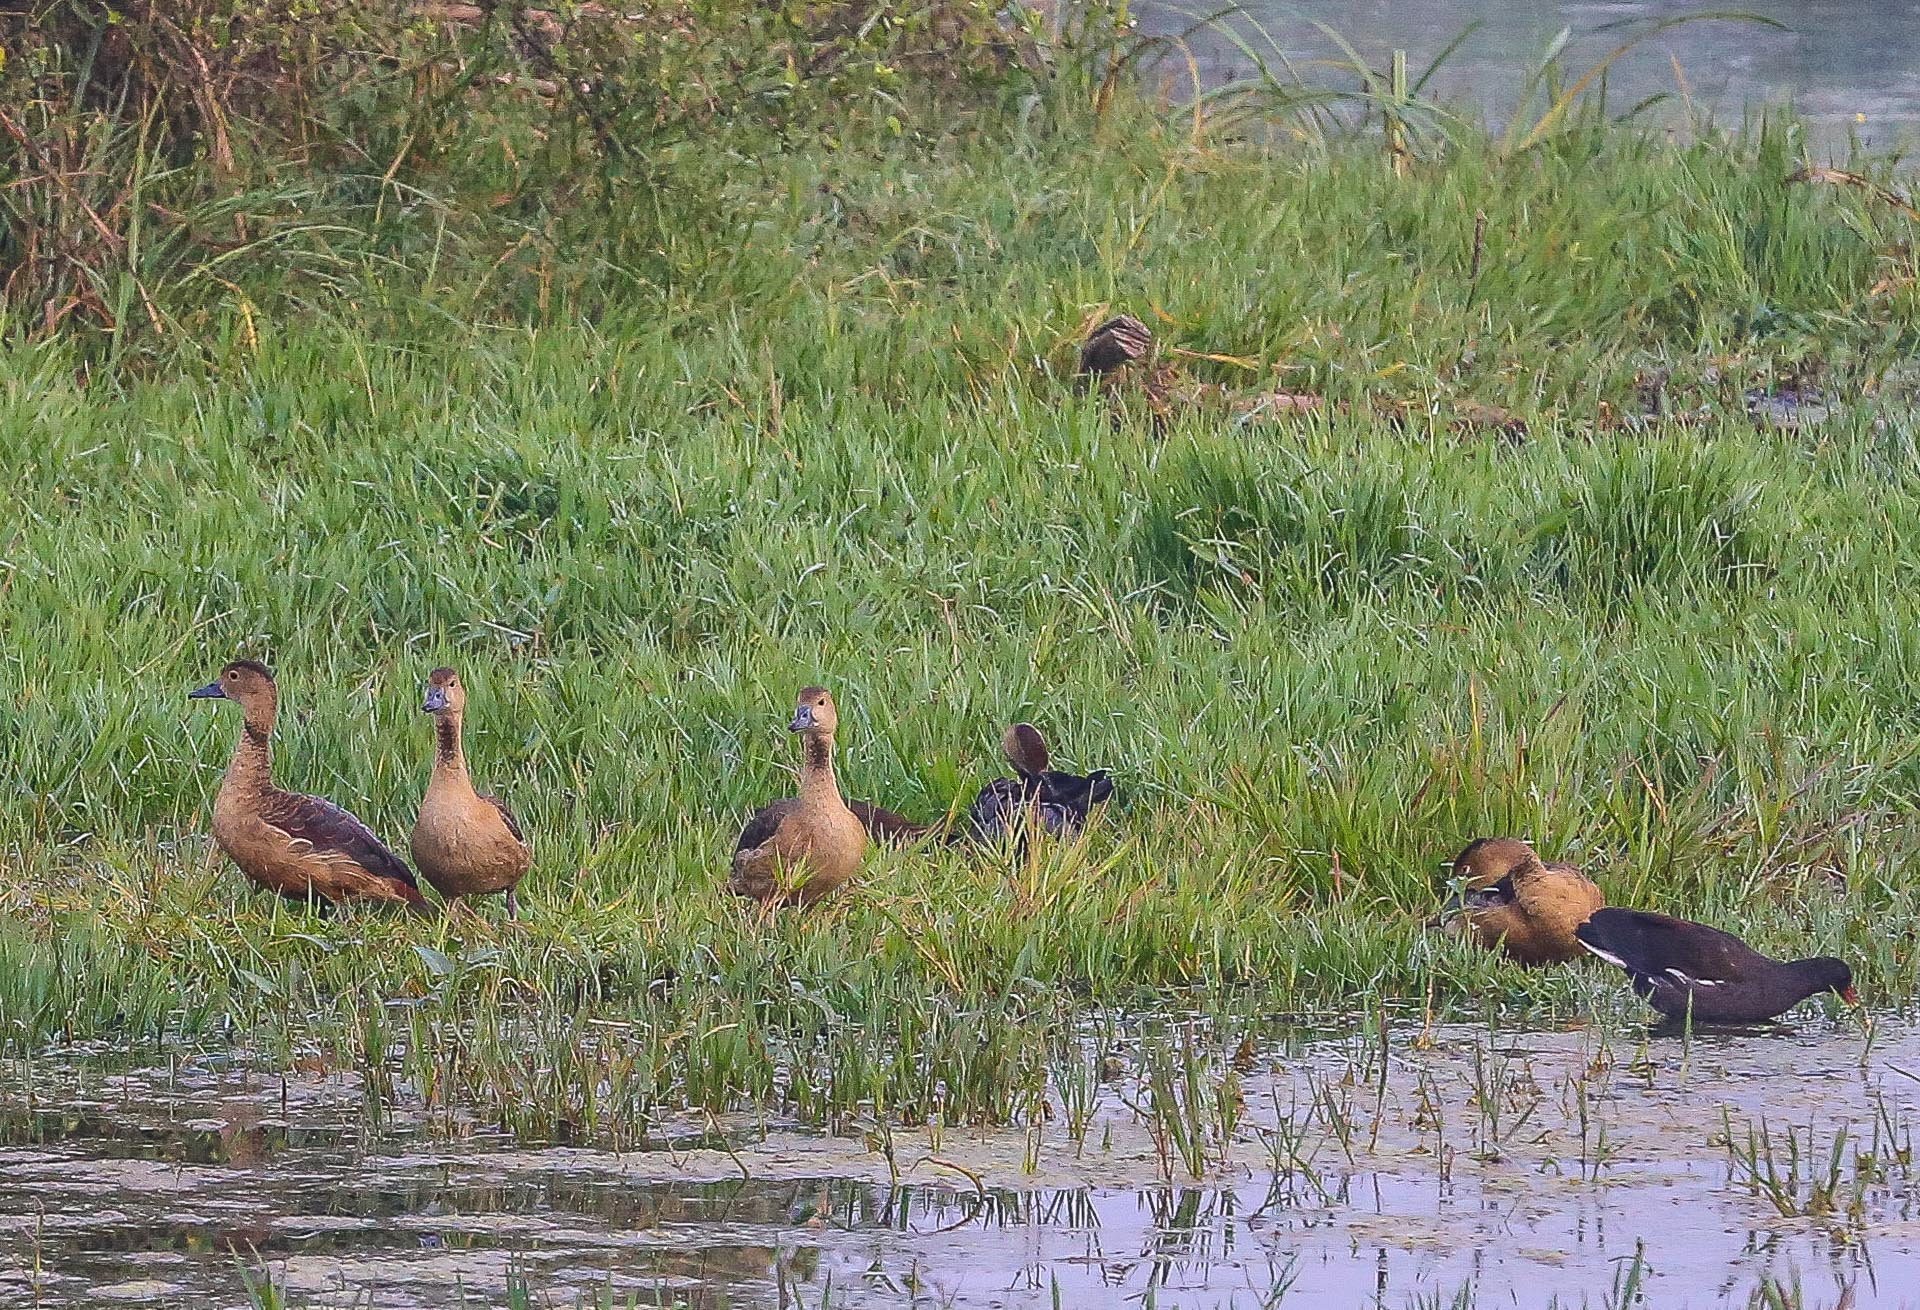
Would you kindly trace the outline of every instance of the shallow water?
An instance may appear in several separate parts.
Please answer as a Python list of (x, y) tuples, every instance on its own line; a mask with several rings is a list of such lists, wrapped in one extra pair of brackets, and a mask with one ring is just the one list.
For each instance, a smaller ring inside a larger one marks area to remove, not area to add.
[[(1315, 20), (1343, 36), (1377, 69), (1387, 69), (1393, 49), (1405, 49), (1413, 77), (1471, 24), (1482, 24), (1438, 71), (1428, 91), (1444, 101), (1479, 104), (1496, 122), (1507, 119), (1526, 75), (1563, 27), (1581, 35), (1622, 20), (1656, 20), (1709, 9), (1738, 10), (1771, 18), (1785, 30), (1732, 22), (1697, 22), (1671, 29), (1622, 58), (1609, 72), (1608, 105), (1622, 111), (1655, 94), (1713, 111), (1719, 121), (1737, 123), (1745, 106), (1793, 101), (1815, 127), (1828, 154), (1837, 151), (1851, 131), (1874, 148), (1911, 148), (1920, 141), (1920, 0), (1751, 0), (1725, 5), (1613, 0), (1342, 0), (1240, 0), (1239, 32), (1271, 63), (1274, 45), (1298, 64), (1347, 57), (1315, 24)], [(1220, 31), (1199, 31), (1190, 40), (1205, 80), (1216, 83), (1252, 73), (1253, 61)], [(1227, 6), (1147, 0), (1137, 7), (1143, 31), (1158, 35), (1178, 33)], [(1562, 65), (1575, 76), (1593, 66), (1624, 37), (1617, 33), (1577, 36)], [(1309, 84), (1345, 83), (1332, 73), (1305, 68)]]
[[(147, 1303), (246, 1306), (243, 1272), (272, 1275), (297, 1306), (504, 1306), (515, 1282), (557, 1307), (606, 1288), (691, 1306), (1053, 1306), (1157, 1306), (1410, 1305), (1422, 1297), (1484, 1305), (1611, 1304), (1614, 1280), (1638, 1276), (1648, 1306), (1748, 1306), (1765, 1279), (1799, 1290), (1804, 1306), (1920, 1306), (1920, 1205), (1908, 1132), (1920, 1097), (1920, 1027), (1883, 1022), (1869, 1049), (1860, 1027), (1812, 1017), (1795, 1029), (1680, 1039), (1587, 1029), (1491, 1034), (1475, 1026), (1390, 1030), (1383, 1069), (1378, 1041), (1321, 1039), (1251, 1055), (1239, 1080), (1244, 1106), (1229, 1150), (1213, 1150), (1196, 1180), (1176, 1152), (1156, 1149), (1146, 1090), (1124, 1072), (1106, 1084), (1078, 1147), (1058, 1096), (1035, 1131), (865, 1129), (842, 1137), (738, 1120), (725, 1124), (731, 1152), (691, 1125), (702, 1147), (629, 1153), (525, 1148), (482, 1135), (440, 1141), (405, 1119), (367, 1128), (353, 1077), (286, 1079), (209, 1061), (107, 1075), (91, 1062), (35, 1061), (31, 1106), (19, 1066), (0, 1076), (0, 1304), (92, 1308)], [(1824, 1215), (1783, 1215), (1739, 1158), (1765, 1125), (1775, 1170), (1799, 1149), (1799, 1177), (1777, 1180), (1786, 1210), (1805, 1209), (1835, 1159), (1839, 1180)]]

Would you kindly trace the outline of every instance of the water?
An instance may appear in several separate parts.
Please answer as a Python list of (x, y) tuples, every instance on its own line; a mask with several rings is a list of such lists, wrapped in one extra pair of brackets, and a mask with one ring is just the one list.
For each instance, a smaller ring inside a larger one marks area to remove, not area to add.
[(1323, 1038), (1257, 1055), (1247, 1064), (1230, 1146), (1210, 1146), (1197, 1178), (1144, 1112), (1151, 1095), (1128, 1073), (1105, 1085), (1078, 1143), (1056, 1088), (1050, 1118), (1029, 1131), (865, 1127), (840, 1136), (745, 1120), (696, 1125), (672, 1148), (622, 1154), (578, 1148), (531, 1149), (435, 1118), (366, 1122), (355, 1078), (257, 1075), (229, 1062), (187, 1060), (169, 1069), (108, 1072), (95, 1061), (41, 1060), (0, 1073), (0, 1304), (98, 1310), (140, 1302), (245, 1307), (248, 1279), (272, 1278), (296, 1305), (390, 1308), (507, 1305), (516, 1288), (536, 1304), (570, 1306), (605, 1291), (691, 1307), (1005, 1307), (1158, 1306), (1406, 1306), (1431, 1297), (1485, 1305), (1604, 1304), (1616, 1280), (1636, 1276), (1659, 1307), (1747, 1307), (1765, 1286), (1797, 1287), (1804, 1306), (1920, 1306), (1920, 1178), (1909, 1132), (1920, 1097), (1920, 1027), (1884, 1024), (1869, 1048), (1860, 1028), (1812, 1016), (1795, 1029), (1675, 1040), (1589, 1029), (1492, 1035), (1477, 1027), (1394, 1030), (1386, 1044)]
[[(1793, 101), (1814, 126), (1825, 153), (1837, 153), (1852, 133), (1875, 150), (1911, 149), (1920, 142), (1920, 0), (1767, 0), (1717, 5), (1581, 0), (1347, 0), (1290, 4), (1267, 0), (1242, 0), (1242, 8), (1296, 64), (1345, 57), (1313, 24), (1314, 19), (1344, 36), (1376, 69), (1387, 69), (1393, 49), (1405, 49), (1412, 77), (1470, 24), (1483, 24), (1439, 71), (1428, 90), (1444, 101), (1477, 104), (1496, 122), (1508, 117), (1523, 77), (1563, 27), (1580, 34), (1619, 20), (1657, 20), (1710, 9), (1737, 9), (1776, 20), (1788, 30), (1722, 21), (1689, 23), (1654, 37), (1613, 66), (1607, 104), (1621, 111), (1650, 96), (1666, 94), (1713, 111), (1719, 121), (1737, 123), (1745, 106)], [(1191, 39), (1205, 78), (1214, 83), (1249, 74), (1253, 64), (1222, 33), (1201, 31)], [(1222, 7), (1148, 0), (1138, 7), (1142, 32), (1174, 34)], [(1576, 74), (1592, 66), (1623, 38), (1621, 34), (1578, 35), (1562, 66)], [(1353, 75), (1306, 69), (1307, 82), (1352, 85)], [(1244, 20), (1238, 27), (1262, 54), (1273, 47)]]

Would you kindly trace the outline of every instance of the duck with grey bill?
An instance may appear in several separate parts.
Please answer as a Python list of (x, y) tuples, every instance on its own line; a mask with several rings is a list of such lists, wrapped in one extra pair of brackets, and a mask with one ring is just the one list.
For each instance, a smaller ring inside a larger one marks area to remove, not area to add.
[(464, 751), (463, 726), (468, 694), (456, 671), (445, 667), (433, 670), (425, 684), (421, 711), (434, 716), (436, 747), (431, 775), (411, 837), (411, 853), (422, 875), (450, 902), (458, 898), (504, 893), (508, 919), (518, 917), (517, 887), (531, 866), (532, 848), (517, 820), (504, 801), (474, 787)]
[(1606, 903), (1598, 887), (1570, 864), (1542, 861), (1529, 843), (1515, 838), (1495, 837), (1473, 839), (1451, 863), (1452, 881), (1461, 889), (1447, 900), (1432, 927), (1457, 919), (1483, 949), (1500, 950), (1519, 964), (1531, 966), (1560, 963), (1582, 957), (1583, 947), (1576, 937), (1577, 928)]
[(412, 871), (353, 814), (323, 798), (286, 791), (274, 782), (270, 744), (278, 709), (277, 683), (267, 667), (250, 659), (226, 664), (217, 680), (189, 693), (189, 698), (228, 700), (241, 706), (243, 728), (213, 804), (212, 831), (216, 842), (252, 882), (289, 900), (330, 906), (349, 901), (373, 901), (404, 905), (415, 912), (432, 913), (433, 906), (419, 891)]
[(837, 714), (832, 695), (823, 687), (809, 686), (801, 690), (788, 729), (801, 737), (802, 757), (798, 795), (764, 806), (748, 821), (737, 842), (728, 879), (729, 890), (767, 906), (811, 904), (845, 884), (858, 870), (868, 845), (868, 831), (842, 797), (833, 765)]
[(1822, 992), (1832, 992), (1850, 1006), (1859, 1004), (1849, 966), (1835, 957), (1818, 957), (1782, 962), (1760, 954), (1733, 935), (1709, 926), (1650, 912), (1603, 907), (1574, 931), (1579, 941), (1592, 954), (1626, 971), (1636, 992), (1668, 1020), (1708, 1024), (1759, 1023), (1779, 1017), (1799, 1003)]

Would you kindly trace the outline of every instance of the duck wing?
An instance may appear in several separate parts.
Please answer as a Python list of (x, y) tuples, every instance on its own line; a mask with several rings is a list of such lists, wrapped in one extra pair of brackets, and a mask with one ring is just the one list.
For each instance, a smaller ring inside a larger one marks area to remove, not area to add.
[(1103, 375), (1125, 364), (1142, 358), (1152, 346), (1152, 333), (1140, 320), (1131, 315), (1121, 314), (1108, 319), (1090, 332), (1082, 347), (1078, 372), (1084, 375)]
[(1049, 770), (1029, 777), (1039, 800), (1046, 804), (1058, 805), (1076, 811), (1083, 819), (1093, 806), (1110, 800), (1114, 793), (1114, 785), (1106, 771), (1098, 770), (1088, 776)]
[[(1040, 775), (1026, 774), (1017, 779), (996, 779), (981, 788), (968, 812), (968, 830), (977, 840), (991, 844), (1003, 840), (1010, 832), (1022, 843), (1029, 828), (1036, 825), (1043, 831), (1055, 837), (1072, 837), (1083, 825), (1088, 811), (1083, 799), (1067, 792), (1068, 800), (1052, 799)], [(1063, 793), (1056, 791), (1050, 794), (1056, 798)]]
[(1049, 770), (1040, 773), (1024, 775), (1022, 780), (1028, 799), (1038, 806), (1042, 824), (1057, 835), (1072, 835), (1083, 827), (1093, 807), (1111, 800), (1115, 790), (1109, 774), (1102, 770), (1085, 775)]
[(380, 841), (364, 823), (347, 810), (320, 797), (286, 792), (270, 792), (261, 798), (257, 814), (262, 821), (285, 834), (291, 847), (304, 848), (323, 859), (346, 859), (374, 877), (398, 884), (406, 889), (399, 898), (411, 901), (421, 900), (413, 872), (403, 860)]
[(735, 855), (759, 848), (772, 839), (781, 823), (797, 804), (797, 799), (789, 798), (769, 804), (758, 811), (751, 817), (741, 833), (735, 847)]
[(1003, 840), (1009, 832), (1024, 831), (1024, 815), (1030, 799), (1025, 782), (1001, 777), (981, 787), (968, 811), (966, 831), (978, 841), (990, 844)]
[(1649, 912), (1618, 909), (1600, 909), (1574, 931), (1587, 950), (1653, 987), (1716, 987), (1740, 981), (1753, 973), (1756, 967), (1773, 963), (1731, 934), (1706, 925)]
[(528, 844), (521, 828), (515, 817), (503, 800), (493, 794), (481, 793), (479, 799), (494, 808), (499, 815), (507, 830), (514, 840), (524, 845)]
[(934, 834), (938, 825), (917, 823), (887, 809), (867, 802), (850, 800), (844, 803), (859, 820), (873, 840), (889, 844), (902, 845), (914, 843)]

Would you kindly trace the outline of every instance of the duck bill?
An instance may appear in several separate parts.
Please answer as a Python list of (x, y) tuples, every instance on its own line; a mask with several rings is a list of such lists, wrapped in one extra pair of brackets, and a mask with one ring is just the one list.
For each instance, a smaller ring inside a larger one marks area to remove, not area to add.
[(811, 706), (802, 705), (797, 708), (788, 730), (797, 733), (806, 731), (815, 725)]
[(425, 692), (423, 703), (421, 707), (422, 711), (428, 713), (438, 713), (445, 710), (449, 706), (445, 688), (436, 686), (428, 686)]
[(188, 693), (188, 697), (192, 699), (213, 698), (227, 698), (220, 682), (215, 681)]

